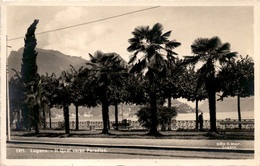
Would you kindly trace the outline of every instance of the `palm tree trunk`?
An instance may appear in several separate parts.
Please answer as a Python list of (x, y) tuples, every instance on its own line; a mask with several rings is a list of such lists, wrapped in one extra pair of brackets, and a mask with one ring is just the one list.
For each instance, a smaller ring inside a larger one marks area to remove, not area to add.
[(171, 131), (171, 123), (172, 125), (171, 120), (169, 117), (168, 124), (168, 131)]
[(78, 110), (78, 105), (75, 105), (76, 111), (76, 130), (79, 130), (79, 123)]
[(103, 99), (102, 104), (102, 114), (103, 124), (103, 128), (102, 133), (104, 134), (108, 134), (108, 128), (107, 124), (108, 120), (108, 103), (107, 99)]
[(152, 92), (150, 95), (150, 99), (151, 111), (151, 125), (149, 133), (149, 135), (157, 135), (159, 134), (157, 130), (157, 107), (156, 98), (156, 94)]
[(70, 129), (69, 118), (69, 107), (66, 103), (63, 107), (64, 109), (64, 113), (65, 127), (65, 133), (68, 134), (70, 133)]
[(109, 107), (108, 109), (108, 113), (107, 124), (109, 130), (110, 128), (110, 124), (109, 111)]
[(51, 122), (52, 124), (51, 119), (51, 110), (48, 106), (49, 112), (49, 125), (51, 130), (52, 127)]
[[(168, 131), (171, 131), (171, 119), (168, 119)], [(169, 97), (168, 100), (168, 108), (172, 107), (171, 106), (171, 97)]]
[(35, 106), (33, 112), (34, 110), (34, 122), (35, 134), (39, 134), (39, 107)]
[(171, 97), (168, 97), (168, 108), (172, 107), (171, 106)]
[(210, 92), (208, 95), (209, 99), (208, 97), (209, 105), (210, 121), (210, 131), (215, 132), (217, 131), (216, 124), (216, 98), (215, 94), (216, 96), (215, 92)]
[[(238, 120), (240, 123), (241, 119), (241, 115), (240, 104), (240, 97), (238, 94), (237, 98), (237, 102), (238, 114)], [(243, 128), (242, 127), (241, 123), (240, 125), (239, 123), (239, 129)]]
[(44, 103), (42, 108), (43, 114), (43, 128), (46, 129), (46, 118), (45, 109), (45, 105)]
[(205, 84), (208, 96), (209, 107), (210, 121), (210, 131), (215, 132), (217, 132), (216, 123), (216, 92), (215, 75), (215, 71), (214, 67), (212, 63), (210, 63), (208, 68), (208, 72), (210, 73), (209, 77), (207, 77), (206, 82)]
[(198, 130), (198, 99), (196, 99), (196, 130)]
[(115, 127), (116, 125), (115, 130), (118, 130), (118, 105), (116, 101), (115, 106)]

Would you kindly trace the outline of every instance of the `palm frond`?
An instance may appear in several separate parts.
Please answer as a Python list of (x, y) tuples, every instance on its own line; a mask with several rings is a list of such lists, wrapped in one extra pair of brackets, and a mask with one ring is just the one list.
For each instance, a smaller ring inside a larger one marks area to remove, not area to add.
[(154, 32), (160, 32), (158, 33), (162, 32), (163, 28), (162, 24), (158, 23), (157, 23), (152, 27), (151, 31)]
[(168, 60), (173, 60), (177, 58), (172, 55), (173, 54), (167, 53), (167, 56), (166, 56)]
[(230, 44), (229, 43), (226, 43), (222, 44), (223, 45), (219, 48), (218, 48), (217, 52), (224, 53), (225, 53), (230, 51)]
[(207, 43), (207, 48), (213, 50), (217, 49), (222, 46), (222, 44), (220, 38), (217, 36), (213, 36), (215, 37), (210, 38), (208, 42)]
[(100, 60), (104, 57), (104, 53), (102, 51), (98, 50), (94, 53), (94, 58), (98, 60)]
[(133, 55), (130, 56), (130, 60), (129, 60), (128, 64), (134, 63), (137, 58), (137, 54), (140, 52), (136, 51)]
[(198, 38), (195, 40), (194, 41), (191, 46), (192, 52), (195, 54), (200, 54), (202, 52), (206, 52), (207, 50), (207, 44), (209, 40), (210, 39), (204, 38)]
[(139, 62), (134, 65), (130, 70), (130, 73), (140, 73), (146, 68), (147, 64), (147, 62), (145, 58), (140, 61), (139, 59)]
[(149, 29), (149, 26), (140, 26), (136, 27), (132, 33), (134, 36), (140, 39), (144, 39), (143, 38), (147, 33)]
[(92, 63), (96, 63), (96, 60), (93, 55), (89, 53), (90, 60)]
[(137, 43), (132, 43), (127, 49), (128, 52), (133, 52), (141, 48), (143, 46)]
[(173, 49), (180, 46), (182, 44), (179, 42), (175, 42), (177, 41), (173, 40), (168, 42), (165, 44), (165, 47), (169, 49)]
[(158, 44), (162, 44), (162, 39), (161, 37), (163, 28), (162, 24), (158, 23), (156, 23), (152, 28), (149, 32), (148, 30), (147, 39), (151, 42), (153, 42)]
[(197, 61), (199, 61), (201, 57), (199, 56), (184, 56), (184, 60), (182, 64), (185, 65), (191, 64), (194, 65), (197, 63), (199, 62)]
[(138, 43), (140, 43), (140, 42), (139, 38), (134, 37), (129, 39), (128, 38), (128, 42), (131, 44)]
[[(171, 34), (171, 31), (169, 31), (161, 35), (158, 40), (161, 41), (160, 44), (163, 44), (166, 43), (170, 41), (168, 39)], [(159, 43), (159, 42), (158, 42)]]
[(172, 31), (169, 31), (165, 33), (162, 35), (162, 37), (167, 38), (170, 36)]
[(157, 52), (155, 54), (151, 59), (149, 65), (150, 67), (160, 72), (161, 72), (166, 65), (166, 64), (163, 58), (163, 55)]
[(178, 55), (178, 54), (170, 49), (164, 49), (167, 53), (168, 54), (174, 55)]
[(225, 64), (233, 61), (236, 56), (237, 58), (237, 52), (230, 52), (226, 54), (222, 54), (218, 57), (217, 57), (220, 63), (220, 65), (224, 65)]
[(231, 52), (225, 55), (227, 57), (225, 58), (229, 58), (228, 59), (237, 57), (238, 52), (237, 54), (237, 52)]

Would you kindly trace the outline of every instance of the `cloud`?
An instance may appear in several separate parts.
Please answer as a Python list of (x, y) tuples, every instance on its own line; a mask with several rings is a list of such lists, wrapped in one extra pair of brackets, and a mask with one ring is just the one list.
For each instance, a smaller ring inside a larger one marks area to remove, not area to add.
[[(55, 31), (54, 33), (49, 33), (42, 43), (45, 43), (42, 48), (50, 49), (54, 49), (73, 56), (81, 56), (87, 59), (89, 53), (94, 51), (88, 46), (93, 46), (95, 42), (100, 48), (100, 44), (97, 43), (97, 40), (100, 41), (100, 39), (105, 38), (108, 32), (110, 32), (109, 27), (102, 24), (98, 24), (96, 23), (91, 26), (87, 26), (87, 25), (75, 27), (59, 31)], [(77, 7), (68, 7), (68, 8), (56, 14), (52, 20), (45, 27), (46, 30), (55, 29), (54, 27), (59, 28), (67, 26), (76, 25), (81, 23), (85, 20), (87, 20), (89, 12), (85, 9)]]

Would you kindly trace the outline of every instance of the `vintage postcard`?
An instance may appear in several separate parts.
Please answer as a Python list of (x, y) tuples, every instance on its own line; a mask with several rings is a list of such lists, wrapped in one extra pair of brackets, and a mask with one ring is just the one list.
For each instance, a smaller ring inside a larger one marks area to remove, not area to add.
[(144, 165), (259, 165), (259, 116), (257, 112), (259, 95), (258, 79), (259, 49), (259, 1), (187, 1), (183, 2), (171, 0), (166, 2), (155, 1), (130, 3), (125, 1), (74, 2), (64, 1), (35, 2), (5, 1), (1, 2), (1, 165)]

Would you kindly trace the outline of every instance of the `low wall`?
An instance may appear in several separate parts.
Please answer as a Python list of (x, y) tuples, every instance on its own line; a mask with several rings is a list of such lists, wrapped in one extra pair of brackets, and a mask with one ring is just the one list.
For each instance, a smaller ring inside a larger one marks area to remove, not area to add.
[[(173, 120), (171, 125), (171, 129), (174, 130), (178, 130), (182, 129), (184, 130), (195, 129), (196, 123), (194, 120)], [(79, 129), (82, 130), (98, 129), (102, 129), (103, 127), (103, 122), (101, 121), (85, 121), (83, 122), (79, 122)], [(231, 124), (229, 125), (221, 125), (220, 122), (225, 121), (227, 120), (217, 120), (216, 124), (218, 129), (225, 129), (226, 127), (230, 129), (237, 128), (238, 128), (238, 125)], [(52, 122), (51, 124), (51, 128), (54, 129), (60, 129), (64, 128), (64, 122)], [(145, 129), (140, 125), (138, 121), (132, 121), (128, 120), (132, 129)], [(247, 123), (249, 124), (242, 124), (242, 129), (254, 129), (254, 124), (253, 124)], [(210, 124), (209, 120), (204, 120), (203, 127), (204, 129), (208, 129), (210, 128)], [(75, 129), (76, 126), (75, 121), (71, 121), (70, 124), (70, 129)], [(16, 128), (16, 124), (14, 122), (11, 127), (13, 129), (15, 129)], [(46, 128), (50, 128), (50, 126), (49, 122), (46, 122)], [(252, 119), (244, 119), (246, 120), (241, 120), (244, 121), (255, 121)], [(110, 123), (110, 128), (112, 128), (112, 124), (115, 122), (113, 121), (111, 122)], [(232, 123), (232, 121), (235, 122), (239, 120), (230, 120)], [(43, 128), (43, 125), (41, 125), (41, 128)]]

